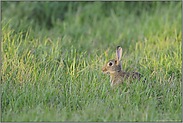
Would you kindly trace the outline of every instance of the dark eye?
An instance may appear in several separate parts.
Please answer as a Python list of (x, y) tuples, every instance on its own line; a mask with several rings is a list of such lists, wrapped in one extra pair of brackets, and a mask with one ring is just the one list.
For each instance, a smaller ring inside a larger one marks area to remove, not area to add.
[(109, 66), (112, 66), (112, 63), (110, 61)]

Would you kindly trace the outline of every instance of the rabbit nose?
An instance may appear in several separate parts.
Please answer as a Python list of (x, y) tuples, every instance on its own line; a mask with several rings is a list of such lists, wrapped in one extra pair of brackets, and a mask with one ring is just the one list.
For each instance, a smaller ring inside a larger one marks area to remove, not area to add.
[(102, 71), (105, 72), (106, 70), (105, 66), (104, 68), (103, 66)]

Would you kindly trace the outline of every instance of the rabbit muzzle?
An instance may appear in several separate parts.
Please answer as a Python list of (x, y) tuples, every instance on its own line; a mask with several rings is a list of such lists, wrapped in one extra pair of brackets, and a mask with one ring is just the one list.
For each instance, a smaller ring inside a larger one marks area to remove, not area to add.
[(106, 68), (107, 67), (103, 67), (102, 70), (103, 73), (109, 73)]

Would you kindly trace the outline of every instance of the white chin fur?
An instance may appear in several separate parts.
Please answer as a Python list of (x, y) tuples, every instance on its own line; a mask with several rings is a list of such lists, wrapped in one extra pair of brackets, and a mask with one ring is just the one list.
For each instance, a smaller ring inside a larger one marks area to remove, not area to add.
[(115, 73), (115, 71), (111, 72), (109, 73)]
[(114, 73), (116, 72), (111, 72), (105, 71), (107, 72), (102, 72), (105, 74)]
[(107, 70), (106, 72), (102, 72), (105, 74), (109, 73)]

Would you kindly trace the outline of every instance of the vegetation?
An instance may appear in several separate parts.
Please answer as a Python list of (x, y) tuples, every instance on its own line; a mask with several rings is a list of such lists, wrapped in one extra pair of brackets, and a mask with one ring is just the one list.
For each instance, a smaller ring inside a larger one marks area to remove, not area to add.
[[(1, 17), (1, 121), (4, 122), (35, 122), (66, 121), (91, 121), (95, 122), (116, 121), (120, 122), (127, 121), (177, 121), (182, 122), (182, 73), (181, 69), (182, 65), (182, 1), (154, 2), (126, 2), (122, 1), (110, 2), (66, 2), (58, 1), (52, 2), (48, 1), (44, 2), (31, 1), (23, 2), (1, 2), (2, 12)], [(132, 82), (129, 84), (125, 83), (119, 87), (111, 88), (108, 75), (102, 73), (101, 69), (108, 60), (115, 58), (115, 48), (119, 45), (123, 48), (122, 63), (122, 67), (123, 71), (135, 71), (144, 75), (149, 82), (145, 84), (140, 82), (136, 83)]]

